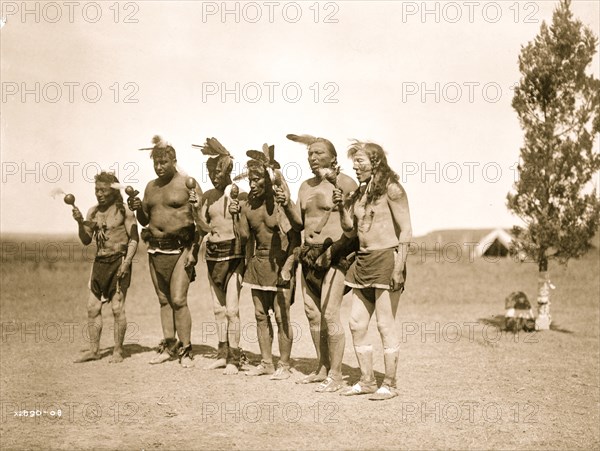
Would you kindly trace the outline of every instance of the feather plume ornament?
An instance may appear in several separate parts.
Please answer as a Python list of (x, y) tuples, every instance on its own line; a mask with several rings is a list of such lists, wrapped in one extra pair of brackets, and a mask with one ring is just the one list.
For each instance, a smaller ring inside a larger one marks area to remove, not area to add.
[(245, 153), (250, 159), (246, 164), (246, 170), (237, 175), (233, 179), (234, 182), (249, 178), (249, 173), (248, 169), (252, 167), (263, 167), (267, 172), (273, 184), (280, 186), (283, 178), (280, 170), (281, 168), (280, 163), (275, 160), (274, 152), (275, 146), (273, 145), (269, 146), (266, 142), (262, 147), (262, 151), (254, 150), (249, 150)]
[(139, 150), (142, 151), (152, 150), (156, 148), (166, 148), (171, 146), (171, 144), (164, 139), (164, 138), (159, 135), (154, 135), (152, 139), (153, 147), (140, 148)]
[(229, 156), (230, 158), (234, 158), (231, 154), (216, 138), (212, 137), (213, 138), (207, 138), (205, 144), (201, 145), (192, 144), (192, 147), (200, 149), (203, 155), (210, 156)]
[(247, 150), (246, 155), (251, 159), (261, 163), (266, 167), (272, 169), (272, 170), (281, 168), (280, 164), (275, 160), (274, 153), (275, 146), (273, 145), (269, 146), (266, 142), (262, 147), (262, 152), (257, 150)]
[(318, 142), (319, 138), (309, 135), (306, 134), (302, 135), (288, 134), (286, 138), (292, 141), (310, 146), (316, 142)]

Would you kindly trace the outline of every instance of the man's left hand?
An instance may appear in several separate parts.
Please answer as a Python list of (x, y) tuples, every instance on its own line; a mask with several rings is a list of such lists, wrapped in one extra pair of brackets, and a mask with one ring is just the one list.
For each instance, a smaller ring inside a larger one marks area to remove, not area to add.
[(403, 274), (404, 267), (399, 268), (395, 267), (393, 272), (392, 275), (390, 283), (391, 289), (391, 291), (399, 291), (399, 290), (403, 291), (404, 289), (404, 282), (405, 282)]
[(185, 268), (192, 267), (196, 266), (197, 260), (194, 256), (192, 250), (190, 250), (187, 254), (184, 264)]
[(117, 278), (120, 279), (124, 278), (128, 275), (130, 271), (130, 267), (131, 263), (126, 261), (123, 261), (117, 273)]

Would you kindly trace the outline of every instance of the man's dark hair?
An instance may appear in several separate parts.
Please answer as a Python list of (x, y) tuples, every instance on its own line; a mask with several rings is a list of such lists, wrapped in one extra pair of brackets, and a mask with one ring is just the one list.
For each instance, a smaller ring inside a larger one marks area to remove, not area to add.
[[(123, 215), (125, 218), (125, 208), (122, 195), (121, 196), (120, 187), (116, 187), (112, 185), (120, 185), (119, 181), (115, 175), (111, 172), (103, 171), (96, 175), (95, 176), (95, 182), (106, 183), (110, 185), (112, 190), (116, 192), (115, 198), (115, 204), (117, 208)], [(97, 207), (91, 212), (91, 219), (93, 220), (97, 212)]]

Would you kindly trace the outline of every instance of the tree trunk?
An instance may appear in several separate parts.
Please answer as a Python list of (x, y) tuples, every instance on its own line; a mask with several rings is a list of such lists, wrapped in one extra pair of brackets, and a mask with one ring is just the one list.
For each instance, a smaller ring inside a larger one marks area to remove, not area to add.
[(538, 312), (535, 324), (536, 330), (549, 330), (551, 322), (550, 309), (550, 290), (554, 288), (550, 280), (549, 274), (547, 270), (548, 266), (547, 258), (542, 257), (539, 262), (538, 285), (538, 294), (537, 298), (538, 306)]

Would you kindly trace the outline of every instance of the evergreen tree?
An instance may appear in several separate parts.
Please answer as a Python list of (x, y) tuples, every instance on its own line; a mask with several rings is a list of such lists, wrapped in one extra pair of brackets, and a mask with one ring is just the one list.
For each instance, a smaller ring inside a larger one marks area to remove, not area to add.
[(600, 81), (586, 72), (595, 54), (598, 41), (591, 30), (573, 17), (570, 7), (571, 0), (562, 0), (554, 12), (551, 26), (542, 23), (540, 31), (534, 40), (523, 47), (518, 60), (521, 77), (512, 102), (525, 134), (523, 147), (520, 152), (519, 177), (513, 193), (508, 193), (508, 208), (525, 222), (525, 227), (514, 227), (515, 238), (513, 250), (536, 261), (539, 269), (538, 298), (539, 309), (536, 324), (537, 329), (548, 329), (550, 324), (549, 301), (551, 284), (548, 272), (548, 260), (554, 258), (563, 263), (582, 255), (589, 249), (589, 242), (598, 229), (600, 208), (600, 202), (590, 180), (600, 168), (600, 153), (594, 151), (593, 144), (600, 130)]

